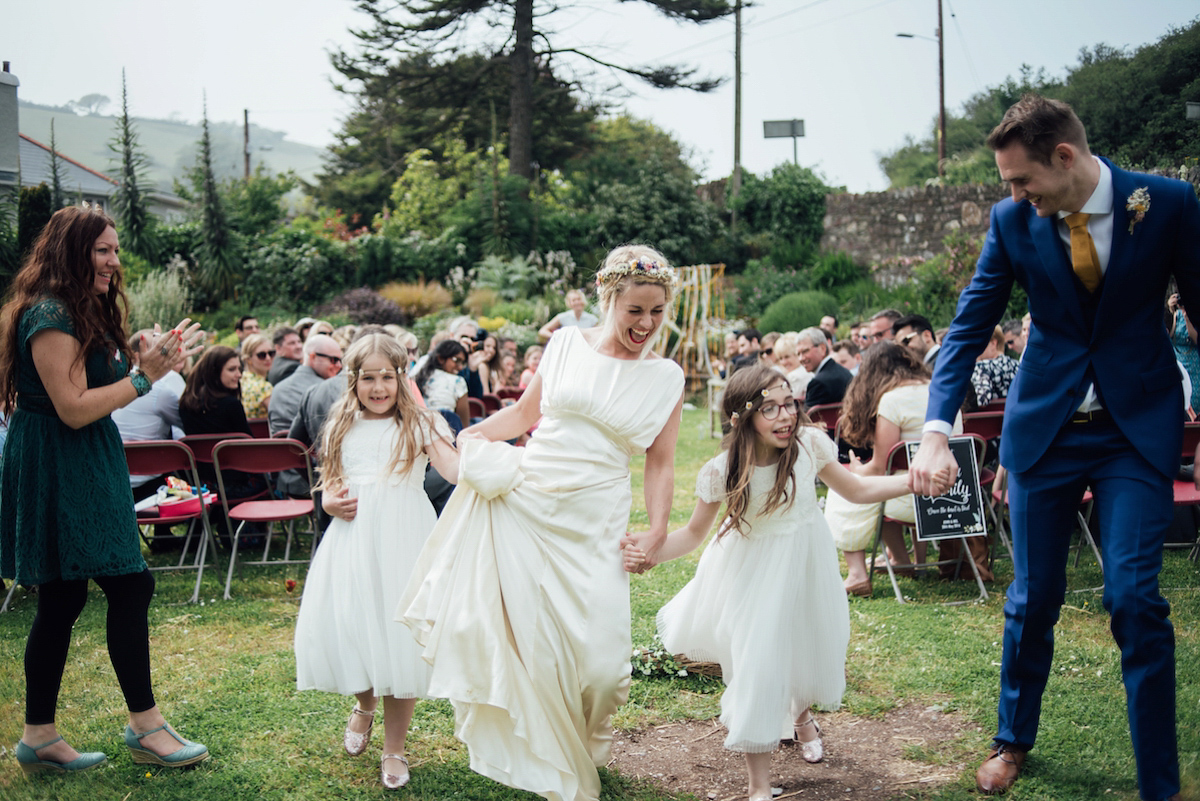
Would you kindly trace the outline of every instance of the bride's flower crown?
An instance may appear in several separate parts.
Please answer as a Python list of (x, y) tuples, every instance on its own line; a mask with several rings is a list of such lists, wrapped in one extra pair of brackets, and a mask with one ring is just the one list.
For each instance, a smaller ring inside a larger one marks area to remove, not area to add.
[(676, 281), (676, 271), (668, 265), (657, 261), (639, 258), (605, 266), (597, 272), (595, 281), (597, 288), (626, 276), (634, 275), (643, 281), (661, 284), (667, 286), (673, 286)]

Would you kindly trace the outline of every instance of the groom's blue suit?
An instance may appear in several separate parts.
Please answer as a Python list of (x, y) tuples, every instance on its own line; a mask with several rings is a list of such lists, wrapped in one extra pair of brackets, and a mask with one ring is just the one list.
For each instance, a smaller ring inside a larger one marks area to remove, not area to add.
[[(931, 388), (927, 420), (952, 421), (964, 396), (974, 363), (1004, 313), (1014, 281), (1026, 290), (1032, 321), (1030, 337), (1006, 404), (1000, 461), (1010, 472), (1010, 509), (1014, 538), (1014, 580), (1008, 591), (997, 741), (1025, 751), (1034, 745), (1043, 693), (1051, 666), (1054, 627), (1064, 596), (1068, 541), (1084, 487), (1092, 486), (1099, 511), (1105, 580), (1104, 601), (1120, 651), (1141, 796), (1156, 801), (1179, 791), (1175, 717), (1174, 643), (1168, 605), (1158, 588), (1164, 534), (1172, 517), (1171, 477), (1178, 471), (1184, 404), (1177, 366), (1164, 324), (1164, 302), (1169, 276), (1175, 276), (1185, 309), (1200, 311), (1200, 205), (1190, 184), (1121, 170), (1111, 164), (1114, 212), (1110, 258), (1101, 285), (1093, 295), (1076, 278), (1055, 217), (1041, 218), (1027, 201), (1003, 200), (992, 209), (989, 232), (972, 281), (960, 298), (954, 322), (941, 348)], [(1071, 419), (1092, 384), (1111, 420), (1077, 423)], [(1140, 187), (1149, 191), (1150, 208), (1136, 225), (1125, 202)]]

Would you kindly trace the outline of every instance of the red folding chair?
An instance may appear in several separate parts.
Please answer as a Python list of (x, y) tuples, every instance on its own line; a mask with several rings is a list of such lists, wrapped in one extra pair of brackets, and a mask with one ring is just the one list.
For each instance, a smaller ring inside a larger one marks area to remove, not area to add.
[[(139, 532), (145, 542), (150, 544), (144, 530), (155, 525), (171, 525), (188, 522), (186, 535), (170, 537), (173, 541), (183, 539), (183, 547), (178, 564), (153, 567), (150, 570), (197, 570), (197, 575), (191, 602), (197, 603), (208, 551), (212, 552), (215, 566), (219, 568), (216, 544), (202, 498), (193, 507), (185, 511), (182, 504), (154, 507), (154, 513), (147, 511), (136, 513)], [(134, 475), (152, 475), (175, 474), (197, 489), (201, 484), (193, 454), (189, 447), (181, 442), (170, 440), (152, 440), (148, 441), (130, 441), (123, 443), (129, 472)], [(200, 535), (195, 555), (190, 565), (185, 564), (198, 522), (200, 526)]]
[(498, 388), (495, 394), (502, 400), (510, 400), (514, 401), (519, 400), (524, 391), (524, 388), (516, 387), (508, 387), (507, 386)]
[[(1003, 423), (1003, 399), (994, 403), (1000, 403), (1000, 410), (970, 412), (962, 415), (964, 434), (975, 435), (987, 441), (997, 440), (1001, 435)], [(993, 528), (1000, 543), (1004, 545), (1011, 560), (1012, 556), (1011, 542), (1000, 520), (1001, 513), (993, 495), (993, 490), (997, 472), (985, 466), (980, 467), (980, 484), (985, 493), (987, 511), (993, 522)], [(991, 550), (991, 560), (994, 560), (996, 549)]]
[(271, 435), (269, 429), (268, 419), (264, 416), (259, 418), (251, 418), (247, 420), (250, 430), (252, 438), (269, 438)]
[(501, 399), (498, 395), (490, 393), (484, 393), (482, 397), (482, 401), (486, 411), (487, 417), (503, 408), (503, 403)]
[(832, 435), (836, 433), (842, 405), (841, 403), (828, 403), (814, 406), (805, 410), (811, 421), (823, 427)]
[[(1175, 506), (1200, 506), (1200, 491), (1197, 490), (1193, 481), (1177, 480), (1173, 481), (1173, 497)], [(1184, 422), (1183, 441), (1181, 452), (1182, 459), (1190, 461), (1194, 457), (1197, 446), (1200, 442), (1200, 422)], [(1191, 547), (1189, 558), (1194, 561), (1200, 558), (1200, 538)]]
[(213, 464), (212, 451), (216, 444), (222, 441), (230, 439), (249, 439), (249, 435), (242, 432), (228, 432), (224, 433), (187, 435), (178, 440), (183, 444), (187, 445), (192, 452), (197, 464)]
[(487, 417), (488, 413), (483, 401), (473, 397), (468, 397), (468, 406), (469, 412), (468, 416), (470, 420), (482, 419)]
[[(224, 597), (229, 600), (232, 580), (237, 561), (240, 536), (247, 523), (266, 524), (267, 530), (262, 559), (242, 562), (247, 565), (279, 565), (308, 563), (319, 544), (320, 532), (316, 522), (313, 499), (272, 499), (228, 500), (221, 471), (232, 470), (263, 475), (291, 469), (300, 470), (307, 478), (309, 487), (313, 485), (311, 462), (304, 443), (290, 439), (246, 439), (226, 440), (217, 444), (212, 453), (218, 478), (219, 494), (228, 530), (232, 532), (230, 559)], [(313, 540), (309, 558), (291, 559), (291, 549), (296, 533), (295, 522), (308, 517)], [(286, 533), (283, 559), (269, 560), (269, 555), (275, 522), (280, 523)]]

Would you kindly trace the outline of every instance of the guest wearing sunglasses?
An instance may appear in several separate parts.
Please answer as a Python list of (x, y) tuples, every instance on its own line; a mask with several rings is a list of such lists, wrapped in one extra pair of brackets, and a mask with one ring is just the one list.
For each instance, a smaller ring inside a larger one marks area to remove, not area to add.
[(241, 357), (243, 365), (241, 384), (242, 403), (247, 419), (267, 417), (270, 398), (273, 388), (267, 377), (277, 352), (270, 340), (260, 334), (255, 333), (246, 336), (241, 345)]
[(312, 387), (338, 374), (341, 370), (343, 351), (333, 338), (324, 334), (311, 334), (304, 344), (302, 364), (292, 375), (277, 384), (273, 390), (268, 413), (268, 425), (272, 435), (289, 430), (306, 392)]

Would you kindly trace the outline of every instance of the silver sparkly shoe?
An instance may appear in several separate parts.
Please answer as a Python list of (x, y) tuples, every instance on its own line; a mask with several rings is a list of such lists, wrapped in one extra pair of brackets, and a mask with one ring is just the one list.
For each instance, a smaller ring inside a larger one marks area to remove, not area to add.
[[(802, 755), (806, 762), (813, 763), (820, 763), (823, 759), (823, 744), (820, 736), (821, 730), (815, 718), (810, 711), (808, 720), (795, 725), (794, 730), (795, 739), (802, 749)], [(811, 725), (816, 729), (817, 737), (808, 741), (802, 740), (799, 733), (801, 729)]]
[(352, 711), (350, 721), (354, 720), (355, 715), (367, 717), (370, 721), (368, 728), (364, 733), (352, 731), (349, 720), (345, 729), (343, 742), (345, 751), (352, 756), (357, 756), (364, 752), (371, 739), (371, 734), (375, 715), (374, 711), (367, 712), (360, 709), (356, 703)]

